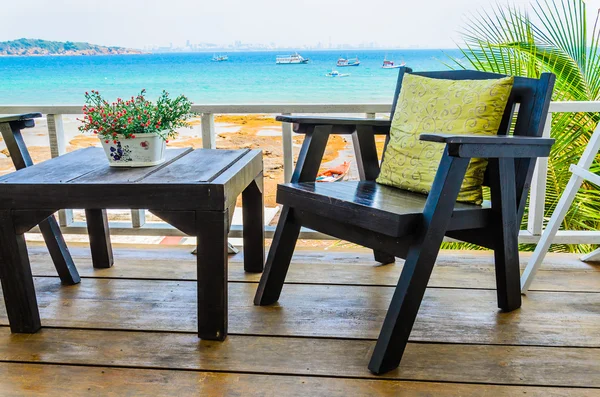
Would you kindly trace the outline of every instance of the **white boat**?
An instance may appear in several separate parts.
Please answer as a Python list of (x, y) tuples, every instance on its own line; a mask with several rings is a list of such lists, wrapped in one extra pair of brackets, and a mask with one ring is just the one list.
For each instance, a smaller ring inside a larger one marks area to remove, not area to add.
[(359, 66), (360, 64), (358, 57), (353, 58), (355, 59), (341, 58), (339, 58), (337, 62), (337, 66), (340, 67)]
[(405, 62), (401, 62), (400, 64), (395, 64), (394, 61), (391, 61), (384, 58), (383, 64), (382, 67), (384, 69), (392, 69), (399, 68), (405, 66)]
[(226, 55), (218, 55), (214, 54), (212, 60), (214, 62), (219, 62), (228, 61), (228, 56)]
[(340, 73), (336, 70), (332, 69), (331, 72), (328, 73), (324, 76), (331, 77), (345, 77), (350, 76), (350, 74), (346, 74)]
[(280, 55), (276, 56), (276, 64), (305, 64), (309, 62), (309, 58), (303, 58), (299, 53), (295, 53), (291, 55)]

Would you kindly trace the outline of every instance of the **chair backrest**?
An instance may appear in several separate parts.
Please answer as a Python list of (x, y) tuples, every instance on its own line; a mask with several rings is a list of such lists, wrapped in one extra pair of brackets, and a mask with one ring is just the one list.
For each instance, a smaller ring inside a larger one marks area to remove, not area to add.
[[(498, 135), (508, 135), (512, 128), (513, 135), (522, 136), (541, 137), (544, 129), (551, 100), (555, 77), (553, 73), (542, 73), (539, 79), (520, 77), (515, 77), (514, 84), (498, 131)], [(506, 75), (470, 70), (460, 70), (425, 72), (414, 72), (409, 68), (404, 67), (400, 69), (390, 118), (393, 118), (399, 95), (401, 91), (403, 78), (406, 73), (432, 78), (458, 80), (476, 80), (495, 79), (506, 77)], [(521, 158), (515, 160), (516, 188), (519, 220), (522, 218), (535, 165), (535, 159)], [(483, 185), (489, 186), (491, 178), (499, 177), (490, 173), (489, 168)]]

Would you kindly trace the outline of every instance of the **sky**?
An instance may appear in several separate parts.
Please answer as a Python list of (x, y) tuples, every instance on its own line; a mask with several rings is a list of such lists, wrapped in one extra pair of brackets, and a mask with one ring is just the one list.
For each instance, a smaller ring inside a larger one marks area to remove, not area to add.
[[(99, 1), (71, 0), (24, 0), (14, 1), (2, 0), (0, 11), (4, 16), (0, 25), (0, 42), (23, 37), (62, 41), (81, 41), (104, 45), (143, 48), (151, 46), (184, 46), (187, 40), (193, 43), (231, 44), (236, 41), (294, 47), (319, 43), (352, 44), (375, 42), (382, 46), (405, 48), (454, 48), (460, 39), (459, 31), (465, 24), (465, 16), (504, 1), (498, 0), (425, 0), (412, 1), (392, 0), (191, 0), (103, 0)], [(588, 0), (588, 15), (594, 15), (600, 4), (600, 0)], [(511, 0), (512, 4), (526, 6), (532, 0)]]

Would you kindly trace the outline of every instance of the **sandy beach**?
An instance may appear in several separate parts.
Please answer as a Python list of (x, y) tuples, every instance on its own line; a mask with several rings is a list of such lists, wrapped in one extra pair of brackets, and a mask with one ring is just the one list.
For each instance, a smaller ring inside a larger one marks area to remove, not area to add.
[[(274, 119), (275, 115), (255, 114), (257, 115), (215, 115), (215, 125), (217, 136), (216, 143), (218, 149), (235, 149), (246, 148), (263, 150), (265, 183), (265, 207), (276, 207), (275, 197), (277, 184), (283, 182), (283, 155), (281, 129), (281, 124)], [(36, 119), (36, 127), (23, 131), (24, 138), (35, 164), (50, 158), (46, 118)], [(329, 141), (322, 165), (323, 169), (338, 165), (344, 161), (352, 161), (353, 155), (352, 143), (350, 137), (338, 136), (331, 136)], [(92, 134), (82, 134), (77, 129), (79, 123), (74, 115), (64, 115), (63, 119), (68, 152), (90, 146), (101, 146), (98, 138)], [(191, 121), (191, 128), (181, 129), (178, 137), (168, 143), (168, 147), (185, 147), (202, 148), (201, 125), (199, 118)], [(6, 147), (0, 137), (0, 175), (12, 172), (14, 169)], [(302, 135), (294, 134), (293, 140), (294, 148), (294, 158), (296, 159), (303, 139)], [(352, 162), (349, 178), (358, 178), (354, 162)], [(377, 146), (381, 149), (384, 141), (380, 141)]]

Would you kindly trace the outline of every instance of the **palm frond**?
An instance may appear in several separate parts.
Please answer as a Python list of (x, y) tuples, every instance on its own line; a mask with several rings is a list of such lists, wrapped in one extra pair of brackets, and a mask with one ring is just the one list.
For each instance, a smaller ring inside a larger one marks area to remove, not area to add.
[[(567, 101), (589, 101), (600, 100), (600, 29), (597, 15), (591, 36), (588, 40), (586, 8), (584, 0), (536, 0), (531, 6), (532, 13), (514, 6), (497, 6), (489, 12), (481, 11), (470, 16), (462, 33), (463, 42), (459, 45), (462, 59), (452, 59), (451, 65), (464, 65), (479, 70), (511, 75), (537, 78), (543, 72), (553, 72), (556, 76), (555, 90), (552, 99)], [(552, 116), (551, 135), (556, 141), (549, 158), (545, 210), (546, 222), (552, 213), (571, 175), (569, 168), (570, 164), (577, 163), (587, 144), (594, 129), (600, 120), (599, 113), (557, 113)], [(574, 204), (563, 221), (562, 228), (570, 230), (598, 230), (600, 226), (600, 187), (585, 183), (577, 194)], [(560, 252), (587, 252), (594, 247), (587, 245), (553, 245), (552, 250)], [(596, 161), (592, 166), (592, 172), (600, 172), (600, 162)], [(523, 249), (533, 249), (532, 245), (522, 245)]]

